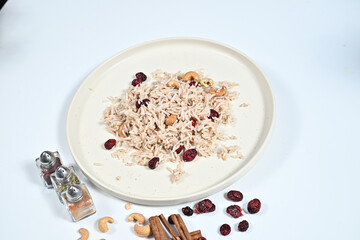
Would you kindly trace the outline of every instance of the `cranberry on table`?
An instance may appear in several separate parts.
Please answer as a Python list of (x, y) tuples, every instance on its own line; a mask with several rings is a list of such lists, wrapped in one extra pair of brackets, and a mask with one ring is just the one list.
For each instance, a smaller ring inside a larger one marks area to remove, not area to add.
[(219, 113), (213, 109), (210, 109), (210, 115), (207, 117), (212, 120), (215, 118), (218, 118), (219, 117)]
[(143, 98), (142, 103), (146, 108), (148, 105), (148, 103), (151, 101), (148, 99), (144, 99)]
[(240, 232), (244, 232), (247, 231), (247, 230), (249, 226), (249, 225), (248, 221), (245, 220), (241, 221), (238, 225), (238, 229)]
[(231, 231), (231, 229), (230, 225), (226, 224), (223, 224), (220, 228), (220, 233), (224, 236), (229, 235)]
[(134, 87), (141, 84), (142, 82), (142, 80), (140, 79), (134, 79), (132, 82), (132, 84)]
[(197, 155), (197, 151), (194, 149), (188, 149), (190, 150), (186, 150), (183, 155), (183, 160), (187, 162), (190, 161), (194, 160)]
[(107, 140), (104, 144), (105, 148), (109, 150), (113, 148), (116, 144), (116, 140), (114, 139), (111, 139)]
[(226, 209), (226, 211), (227, 213), (231, 215), (231, 216), (235, 218), (240, 218), (238, 217), (243, 216), (242, 212), (242, 208), (241, 210), (240, 206), (236, 205), (232, 205), (230, 206)]
[(190, 119), (192, 122), (192, 126), (195, 127), (197, 123), (198, 119), (194, 117), (191, 117)]
[(182, 208), (182, 211), (184, 215), (188, 216), (192, 216), (193, 215), (193, 211), (189, 206), (185, 206), (187, 207)]
[(195, 212), (199, 214), (204, 213), (212, 212), (215, 211), (216, 207), (212, 202), (212, 201), (208, 199), (205, 199), (201, 201), (195, 206)]
[(247, 208), (249, 213), (254, 214), (260, 211), (261, 205), (261, 204), (260, 200), (255, 198), (256, 199), (251, 200), (248, 204)]
[(184, 145), (181, 145), (178, 147), (179, 148), (174, 151), (178, 154), (179, 154), (183, 151), (184, 147)]
[(140, 79), (142, 82), (146, 81), (147, 77), (143, 72), (139, 72), (135, 74), (136, 79)]
[(152, 158), (148, 163), (148, 167), (151, 169), (154, 169), (158, 166), (159, 162), (159, 158), (157, 157)]
[(200, 237), (200, 238), (197, 239), (199, 240), (208, 240), (204, 237)]
[(238, 202), (242, 200), (243, 198), (243, 196), (241, 192), (236, 190), (232, 190), (227, 193), (227, 198), (235, 202)]

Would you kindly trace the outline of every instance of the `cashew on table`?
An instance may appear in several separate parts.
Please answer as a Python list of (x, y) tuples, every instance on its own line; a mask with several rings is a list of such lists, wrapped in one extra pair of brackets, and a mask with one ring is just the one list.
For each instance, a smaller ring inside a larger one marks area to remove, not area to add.
[(89, 232), (88, 230), (84, 228), (80, 228), (78, 231), (81, 235), (81, 237), (77, 239), (80, 240), (87, 240), (89, 237)]
[(114, 219), (111, 217), (103, 217), (103, 218), (99, 220), (98, 225), (99, 230), (104, 233), (108, 231), (109, 229), (107, 223), (114, 223)]

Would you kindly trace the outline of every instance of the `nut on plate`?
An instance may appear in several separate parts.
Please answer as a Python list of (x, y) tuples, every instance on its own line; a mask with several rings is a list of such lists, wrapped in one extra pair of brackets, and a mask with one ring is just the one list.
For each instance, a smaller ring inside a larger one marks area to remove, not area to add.
[(199, 81), (199, 74), (193, 71), (190, 71), (186, 73), (183, 78), (183, 81), (187, 82), (188, 81), (193, 80), (197, 82)]
[(129, 129), (128, 124), (124, 123), (122, 124), (121, 124), (118, 130), (118, 134), (120, 137), (124, 137), (124, 138), (128, 136), (129, 134)]
[(226, 94), (227, 90), (228, 89), (224, 86), (222, 86), (222, 88), (220, 90), (216, 91), (214, 89), (210, 89), (209, 92), (214, 95), (217, 96), (222, 96)]
[(209, 78), (204, 78), (200, 80), (200, 84), (205, 87), (211, 87), (215, 84), (214, 83), (213, 79)]
[(172, 87), (178, 89), (180, 86), (179, 82), (178, 82), (174, 80), (170, 80), (167, 84), (168, 87)]
[(177, 120), (177, 115), (171, 114), (170, 117), (169, 117), (165, 120), (165, 124), (168, 126), (170, 126), (174, 124)]

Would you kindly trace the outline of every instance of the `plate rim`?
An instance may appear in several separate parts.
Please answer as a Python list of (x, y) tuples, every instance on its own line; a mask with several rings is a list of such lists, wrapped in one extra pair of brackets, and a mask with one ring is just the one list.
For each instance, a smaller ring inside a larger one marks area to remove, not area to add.
[[(74, 94), (67, 112), (66, 125), (66, 134), (67, 140), (70, 150), (75, 162), (84, 175), (95, 185), (101, 189), (122, 200), (144, 205), (158, 206), (173, 205), (192, 201), (209, 196), (221, 190), (226, 188), (238, 180), (248, 172), (258, 161), (263, 154), (268, 145), (274, 130), (276, 119), (276, 104), (273, 90), (268, 79), (264, 73), (255, 62), (244, 53), (233, 47), (223, 43), (209, 39), (194, 37), (170, 37), (166, 38), (161, 38), (143, 42), (129, 47), (115, 54), (101, 63), (86, 76)], [(75, 153), (70, 135), (70, 117), (77, 98), (87, 82), (94, 75), (101, 71), (102, 68), (117, 57), (134, 49), (161, 42), (166, 42), (169, 41), (193, 41), (210, 43), (216, 45), (227, 48), (243, 57), (256, 68), (257, 71), (262, 75), (271, 99), (271, 112), (270, 125), (263, 142), (250, 160), (238, 171), (224, 180), (198, 192), (179, 197), (171, 197), (155, 198), (147, 197), (135, 198), (123, 193), (116, 192), (109, 187), (99, 182), (89, 174), (78, 159), (79, 157)]]

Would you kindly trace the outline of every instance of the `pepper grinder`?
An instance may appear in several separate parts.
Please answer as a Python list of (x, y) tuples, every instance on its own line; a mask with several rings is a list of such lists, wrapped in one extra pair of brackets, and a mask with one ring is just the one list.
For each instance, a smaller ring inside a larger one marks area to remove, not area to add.
[(42, 179), (46, 188), (53, 188), (50, 177), (51, 174), (55, 172), (56, 168), (62, 165), (60, 155), (57, 151), (53, 152), (49, 151), (45, 151), (41, 153), (40, 157), (35, 160), (37, 166), (40, 172), (40, 176)]
[(76, 222), (91, 215), (95, 213), (96, 211), (93, 201), (88, 190), (84, 184), (76, 185), (77, 184), (72, 184), (67, 187), (66, 191), (62, 193), (62, 201), (64, 202), (68, 212), (69, 212), (73, 221)]
[(50, 176), (53, 187), (59, 198), (60, 202), (64, 203), (63, 202), (62, 199), (61, 194), (66, 191), (66, 190), (70, 184), (79, 184), (81, 183), (74, 169), (72, 166), (68, 167), (62, 165), (62, 166), (57, 167), (56, 171)]

